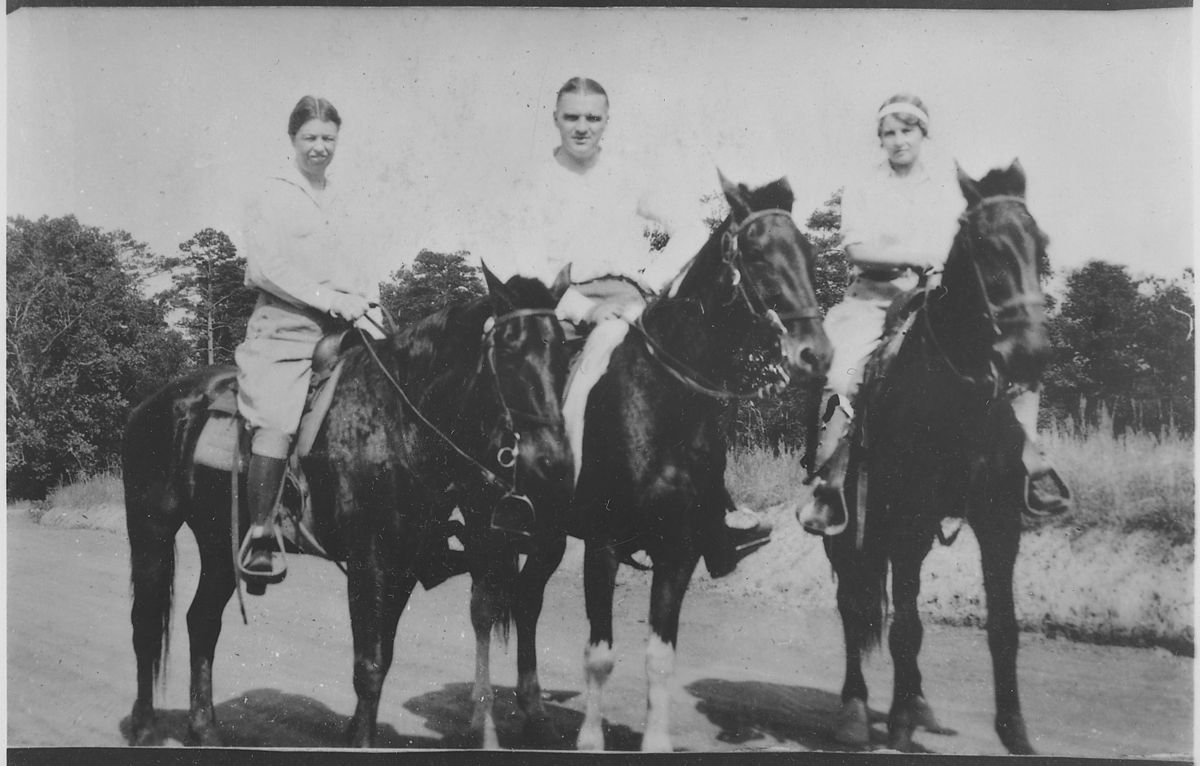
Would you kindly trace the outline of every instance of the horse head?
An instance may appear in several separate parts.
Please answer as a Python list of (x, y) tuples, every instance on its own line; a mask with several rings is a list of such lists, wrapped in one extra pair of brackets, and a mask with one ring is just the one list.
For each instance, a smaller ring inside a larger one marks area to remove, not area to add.
[(795, 196), (785, 177), (755, 189), (731, 182), (718, 170), (723, 191), (730, 208), (730, 215), (717, 231), (721, 241), (720, 260), (735, 273), (740, 288), (756, 311), (765, 312), (783, 328), (782, 351), (791, 374), (806, 377), (821, 377), (827, 372), (832, 356), (832, 347), (824, 331), (815, 290), (815, 254), (811, 244), (798, 228), (791, 214)]
[[(493, 527), (523, 536), (558, 526), (545, 512), (564, 507), (569, 502), (573, 481), (573, 463), (560, 406), (567, 375), (569, 361), (564, 334), (554, 312), (559, 297), (539, 280), (516, 276), (503, 283), (484, 265), (483, 270), (489, 294), (490, 315), (484, 323), (484, 370), (490, 372), (496, 395), (497, 406), (490, 436), (499, 474), (511, 487), (494, 515)], [(557, 280), (556, 289), (561, 291), (568, 281)]]
[(1015, 385), (1035, 386), (1051, 352), (1039, 275), (1046, 261), (1045, 246), (1048, 241), (1027, 209), (1025, 198), (1025, 175), (1021, 164), (1015, 159), (1007, 169), (992, 169), (981, 180), (974, 180), (958, 167), (958, 181), (967, 203), (942, 277), (942, 295), (930, 306), (931, 320), (940, 326), (943, 350), (964, 377), (988, 382), (996, 392)]

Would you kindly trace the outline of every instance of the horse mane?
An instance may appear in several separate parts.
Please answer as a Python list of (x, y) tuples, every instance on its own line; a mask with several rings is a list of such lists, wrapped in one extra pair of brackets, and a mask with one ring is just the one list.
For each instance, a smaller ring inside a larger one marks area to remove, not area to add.
[(502, 315), (515, 307), (553, 309), (557, 302), (550, 290), (539, 280), (515, 275), (503, 286), (504, 296), (493, 292), (477, 298), (441, 309), (403, 328), (388, 339), (387, 348), (395, 357), (394, 364), (409, 381), (420, 381), (431, 390), (448, 384), (451, 389), (465, 389), (472, 383), (482, 349), (483, 325), (488, 317)]

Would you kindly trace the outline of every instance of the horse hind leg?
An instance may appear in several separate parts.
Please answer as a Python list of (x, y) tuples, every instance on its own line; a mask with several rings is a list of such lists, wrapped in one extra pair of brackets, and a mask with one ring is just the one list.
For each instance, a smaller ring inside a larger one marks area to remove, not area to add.
[(180, 524), (175, 518), (171, 504), (164, 502), (150, 502), (154, 498), (127, 488), (127, 526), (131, 550), (131, 583), (133, 598), (131, 613), (132, 639), (136, 660), (137, 696), (130, 715), (130, 743), (136, 745), (158, 744), (162, 738), (156, 730), (153, 702), (154, 687), (159, 681), (168, 656), (175, 570), (175, 534)]
[(503, 597), (495, 592), (495, 583), (473, 582), (471, 592), (470, 613), (476, 641), (475, 676), (472, 692), (473, 711), (470, 725), (468, 746), (492, 750), (499, 749), (499, 742), (493, 714), (494, 700), (494, 690), (490, 680), (490, 652), (493, 628), (497, 619), (497, 599)]
[(214, 516), (207, 516), (191, 522), (200, 552), (201, 574), (198, 587), (187, 614), (187, 621), (190, 645), (190, 672), (189, 733), (194, 742), (203, 746), (219, 746), (223, 743), (218, 733), (213, 701), (212, 673), (216, 647), (222, 627), (222, 614), (237, 585), (232, 565), (231, 541), (228, 523), (219, 523)]
[(605, 749), (602, 706), (603, 688), (614, 668), (612, 610), (616, 574), (619, 564), (611, 551), (589, 542), (586, 547), (584, 566), (584, 585), (586, 609), (590, 627), (590, 635), (584, 654), (584, 667), (586, 682), (586, 701), (584, 718), (576, 742), (576, 749), (582, 751), (601, 751)]
[(560, 563), (566, 543), (564, 538), (554, 546), (528, 558), (518, 577), (514, 603), (514, 616), (517, 632), (517, 700), (525, 716), (524, 741), (539, 746), (555, 745), (561, 741), (561, 736), (545, 708), (537, 667), (537, 626), (543, 608), (545, 588), (549, 579)]
[(903, 751), (911, 750), (913, 733), (918, 725), (937, 731), (941, 730), (924, 696), (918, 659), (923, 640), (923, 629), (917, 607), (922, 561), (932, 545), (932, 538), (920, 535), (918, 529), (911, 529), (895, 542), (892, 564), (892, 588), (895, 613), (889, 636), (889, 644), (894, 666), (894, 682), (893, 701), (888, 720), (889, 747)]
[(880, 643), (884, 618), (885, 582), (887, 561), (881, 550), (875, 549), (870, 553), (856, 550), (852, 541), (845, 535), (827, 539), (826, 547), (837, 576), (837, 605), (842, 624), (845, 653), (845, 668), (840, 710), (833, 736), (838, 743), (860, 748), (869, 746), (868, 690), (863, 672), (863, 656)]

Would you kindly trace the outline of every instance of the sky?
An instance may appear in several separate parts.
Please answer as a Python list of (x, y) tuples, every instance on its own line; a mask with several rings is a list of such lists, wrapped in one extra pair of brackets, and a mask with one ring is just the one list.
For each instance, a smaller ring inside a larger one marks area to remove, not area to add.
[(568, 77), (582, 74), (602, 82), (611, 97), (611, 120), (604, 146), (658, 161), (672, 185), (696, 200), (718, 189), (717, 167), (735, 180), (759, 182), (786, 175), (796, 193), (795, 213), (800, 220), (880, 158), (874, 112), (894, 92), (916, 92), (931, 109), (930, 160), (956, 160), (973, 176), (1019, 158), (1027, 173), (1029, 209), (1050, 237), (1050, 258), (1060, 275), (1095, 258), (1128, 265), (1133, 273), (1174, 277), (1193, 262), (1195, 111), (1193, 92), (1194, 13), (1191, 8), (1110, 12), (760, 9), (210, 8), (23, 8), (7, 16), (7, 214), (34, 217), (73, 214), (86, 225), (125, 230), (160, 254), (176, 255), (179, 244), (210, 225), (241, 241), (237, 223), (244, 197), (291, 155), (285, 127), (292, 106), (306, 92), (328, 97), (344, 120), (331, 178), (357, 190), (362, 256), (383, 278), (426, 248), (445, 252), (466, 249), (483, 258), (497, 242), (506, 190), (514, 174), (545, 156), (558, 141), (551, 117), (556, 90)]

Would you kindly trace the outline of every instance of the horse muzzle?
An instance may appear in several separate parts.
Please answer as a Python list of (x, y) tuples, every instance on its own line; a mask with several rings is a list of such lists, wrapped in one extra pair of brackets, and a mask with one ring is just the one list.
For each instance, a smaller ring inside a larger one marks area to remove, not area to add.
[(791, 379), (810, 379), (824, 377), (828, 371), (832, 360), (832, 345), (825, 333), (819, 319), (797, 319), (787, 323), (786, 333), (781, 337), (782, 351)]

